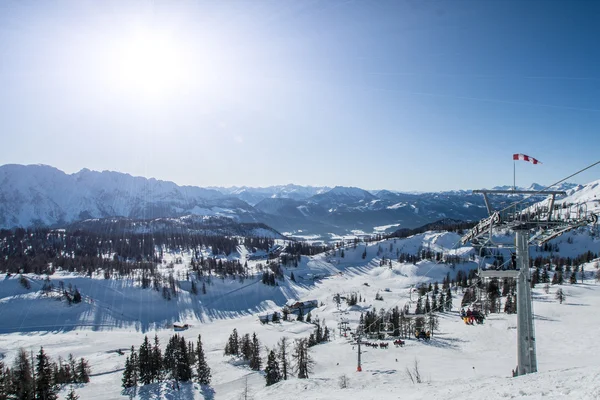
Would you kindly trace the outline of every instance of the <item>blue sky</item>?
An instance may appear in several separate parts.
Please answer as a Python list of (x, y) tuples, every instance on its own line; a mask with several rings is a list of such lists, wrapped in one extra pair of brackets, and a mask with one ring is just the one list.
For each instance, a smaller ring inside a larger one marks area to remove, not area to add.
[[(4, 1), (0, 2), (0, 163), (49, 164), (70, 173), (86, 168), (117, 171), (199, 186), (263, 186), (286, 183), (425, 191), (512, 185), (514, 152), (539, 158), (544, 164), (517, 163), (517, 185), (550, 184), (600, 159), (600, 1), (479, 0), (475, 1), (229, 1), (223, 2), (111, 1)], [(600, 166), (570, 180), (580, 183), (600, 179)]]

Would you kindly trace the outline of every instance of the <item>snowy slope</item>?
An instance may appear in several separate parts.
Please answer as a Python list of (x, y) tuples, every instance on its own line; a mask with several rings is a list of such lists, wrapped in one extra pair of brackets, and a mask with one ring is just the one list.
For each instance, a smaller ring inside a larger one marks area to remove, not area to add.
[[(454, 296), (455, 311), (440, 314), (440, 329), (429, 344), (408, 339), (405, 348), (364, 349), (362, 373), (356, 373), (356, 351), (348, 340), (338, 335), (331, 342), (310, 348), (316, 366), (309, 380), (291, 379), (267, 388), (262, 375), (223, 356), (223, 346), (233, 327), (242, 333), (256, 332), (263, 346), (271, 349), (281, 337), (304, 338), (313, 330), (312, 324), (297, 322), (261, 325), (256, 315), (274, 309), (286, 299), (316, 299), (322, 305), (312, 312), (313, 317), (324, 318), (332, 331), (341, 317), (348, 319), (352, 328), (356, 326), (362, 310), (388, 308), (410, 304), (410, 284), (440, 280), (451, 268), (446, 265), (427, 262), (379, 266), (380, 258), (389, 256), (401, 248), (405, 251), (426, 247), (447, 251), (457, 240), (456, 234), (429, 232), (409, 238), (385, 241), (368, 245), (366, 259), (362, 259), (364, 245), (346, 246), (343, 258), (340, 251), (303, 258), (298, 268), (285, 268), (286, 275), (295, 272), (297, 283), (287, 280), (278, 287), (267, 287), (259, 283), (214, 280), (205, 299), (187, 296), (184, 284), (177, 300), (167, 302), (147, 289), (145, 294), (130, 281), (108, 281), (65, 275), (52, 278), (77, 283), (83, 294), (94, 300), (71, 307), (51, 299), (38, 299), (34, 290), (28, 291), (17, 284), (17, 279), (0, 277), (0, 318), (4, 326), (18, 329), (0, 334), (0, 350), (10, 364), (18, 347), (35, 350), (41, 345), (54, 358), (70, 354), (89, 358), (94, 375), (88, 385), (76, 388), (82, 399), (128, 399), (119, 386), (124, 359), (114, 350), (140, 344), (146, 327), (157, 333), (163, 345), (174, 332), (165, 325), (176, 318), (193, 325), (182, 334), (191, 341), (201, 334), (213, 378), (210, 394), (193, 385), (186, 385), (177, 393), (169, 384), (151, 385), (131, 394), (135, 399), (239, 399), (247, 381), (252, 398), (287, 399), (300, 396), (309, 399), (340, 399), (357, 398), (385, 400), (401, 398), (466, 399), (597, 399), (600, 394), (600, 369), (597, 365), (600, 343), (596, 338), (598, 319), (590, 311), (600, 307), (600, 286), (590, 279), (583, 284), (561, 286), (568, 296), (566, 302), (560, 305), (554, 298), (555, 286), (546, 295), (541, 287), (533, 289), (539, 373), (516, 378), (508, 378), (516, 362), (516, 315), (491, 314), (484, 325), (467, 326), (456, 316), (461, 292)], [(367, 302), (351, 307), (344, 305), (338, 310), (333, 301), (333, 294), (359, 293)], [(412, 384), (404, 371), (417, 359), (426, 383)], [(53, 322), (56, 328), (34, 333), (32, 323)], [(340, 389), (338, 383), (341, 374), (349, 377), (349, 389)], [(81, 321), (100, 322), (108, 325), (84, 326)], [(585, 266), (589, 278), (594, 270), (594, 262)], [(174, 274), (183, 273), (184, 266), (176, 264)], [(65, 326), (70, 319), (81, 324), (77, 327)], [(373, 300), (377, 292), (384, 295), (382, 301)], [(145, 326), (150, 318), (157, 323)], [(474, 264), (465, 264), (462, 268), (472, 268)], [(105, 312), (93, 311), (105, 307)]]

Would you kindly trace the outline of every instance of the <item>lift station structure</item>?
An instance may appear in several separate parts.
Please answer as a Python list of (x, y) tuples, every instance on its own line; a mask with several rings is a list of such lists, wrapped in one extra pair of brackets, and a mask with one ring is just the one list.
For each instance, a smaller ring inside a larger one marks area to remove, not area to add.
[[(514, 376), (537, 372), (536, 346), (530, 283), (529, 245), (541, 245), (571, 230), (590, 224), (597, 224), (598, 216), (588, 211), (586, 204), (555, 204), (556, 196), (566, 195), (564, 191), (482, 190), (476, 190), (472, 192), (483, 194), (489, 216), (483, 219), (460, 239), (462, 245), (469, 243), (481, 251), (491, 248), (504, 248), (508, 246), (494, 241), (492, 232), (496, 229), (509, 229), (515, 232), (516, 269), (500, 270), (479, 270), (480, 278), (516, 278), (517, 282), (517, 367)], [(548, 196), (547, 205), (528, 204), (524, 201), (519, 201), (499, 211), (492, 210), (488, 195), (507, 194), (538, 196)]]

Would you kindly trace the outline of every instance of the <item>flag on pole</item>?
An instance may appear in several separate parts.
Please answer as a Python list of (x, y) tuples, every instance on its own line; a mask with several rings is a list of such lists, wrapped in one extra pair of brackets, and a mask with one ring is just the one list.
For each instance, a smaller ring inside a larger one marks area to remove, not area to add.
[(534, 158), (527, 155), (521, 154), (513, 154), (513, 160), (521, 160), (530, 162), (533, 164), (542, 164), (540, 161)]

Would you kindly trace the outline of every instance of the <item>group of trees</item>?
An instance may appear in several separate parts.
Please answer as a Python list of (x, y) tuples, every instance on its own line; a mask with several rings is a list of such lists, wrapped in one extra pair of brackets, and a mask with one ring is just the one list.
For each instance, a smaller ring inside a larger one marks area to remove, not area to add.
[(206, 362), (200, 334), (194, 347), (194, 342), (188, 341), (182, 336), (175, 334), (170, 338), (163, 354), (158, 337), (155, 335), (152, 345), (146, 335), (137, 352), (133, 345), (130, 354), (126, 358), (122, 381), (122, 386), (127, 389), (139, 385), (145, 385), (170, 379), (178, 383), (194, 380), (201, 384), (206, 385), (210, 384), (211, 372)]
[(265, 375), (266, 385), (269, 386), (283, 380), (287, 380), (293, 371), (299, 379), (304, 379), (308, 378), (314, 366), (314, 361), (309, 353), (309, 339), (304, 338), (295, 340), (291, 354), (292, 362), (290, 362), (290, 343), (288, 337), (282, 337), (277, 345), (277, 348), (269, 351), (267, 359), (267, 364), (265, 370)]
[[(268, 386), (283, 380), (287, 380), (293, 371), (301, 379), (308, 378), (314, 364), (313, 358), (309, 355), (308, 348), (329, 338), (329, 330), (318, 318), (315, 323), (316, 327), (315, 332), (311, 334), (309, 338), (298, 339), (295, 341), (292, 350), (289, 339), (286, 337), (281, 338), (276, 348), (268, 351), (266, 365), (264, 370), (265, 374), (266, 384)], [(255, 333), (242, 335), (238, 334), (237, 329), (233, 329), (225, 345), (224, 355), (241, 357), (248, 362), (249, 367), (255, 371), (260, 371), (262, 367), (262, 360), (260, 354), (260, 342)]]
[(311, 317), (309, 320), (310, 312), (307, 316), (307, 322), (312, 322), (315, 326), (315, 331), (309, 335), (307, 346), (311, 347), (324, 342), (329, 341), (330, 335), (329, 329), (326, 324), (324, 320), (316, 319), (313, 322)]
[[(108, 229), (100, 232), (76, 229), (72, 230), (53, 230), (46, 228), (18, 228), (14, 230), (0, 229), (0, 272), (16, 273), (22, 270), (24, 273), (51, 274), (58, 267), (71, 272), (91, 273), (98, 269), (108, 270), (110, 275), (126, 276), (132, 270), (153, 270), (156, 264), (162, 261), (164, 249), (177, 251), (190, 250), (195, 252), (196, 260), (200, 259), (200, 249), (210, 248), (213, 255), (223, 254), (228, 255), (235, 251), (237, 246), (242, 244), (242, 239), (235, 237), (189, 233), (174, 230), (161, 232), (124, 234), (122, 229)], [(248, 238), (243, 241), (248, 242), (254, 247), (267, 248), (273, 244), (273, 238)], [(242, 273), (241, 266), (237, 263), (231, 265), (225, 264), (222, 269), (227, 273)], [(207, 260), (202, 269), (221, 271), (221, 266)]]
[(260, 343), (257, 337), (256, 333), (252, 333), (252, 339), (248, 333), (242, 336), (238, 335), (237, 329), (234, 328), (227, 341), (224, 352), (225, 355), (229, 355), (241, 357), (248, 362), (251, 369), (257, 371), (261, 370), (262, 362), (260, 352)]
[[(506, 313), (512, 314), (517, 312), (516, 291), (516, 280), (513, 278), (505, 278), (503, 279), (493, 278), (485, 281), (479, 281), (477, 284), (465, 289), (461, 303), (461, 307), (470, 307), (472, 303), (478, 302), (483, 311), (487, 313), (499, 313), (503, 311)], [(504, 308), (502, 308), (502, 297), (505, 297)]]
[[(89, 383), (90, 369), (87, 361), (83, 357), (77, 362), (70, 353), (67, 362), (61, 358), (54, 363), (41, 346), (37, 356), (29, 355), (22, 347), (19, 351), (12, 368), (5, 367), (4, 363), (0, 360), (0, 399), (33, 400), (54, 400), (58, 398), (58, 393), (63, 385), (71, 383)], [(72, 390), (67, 397), (70, 400), (75, 400), (79, 397)]]

